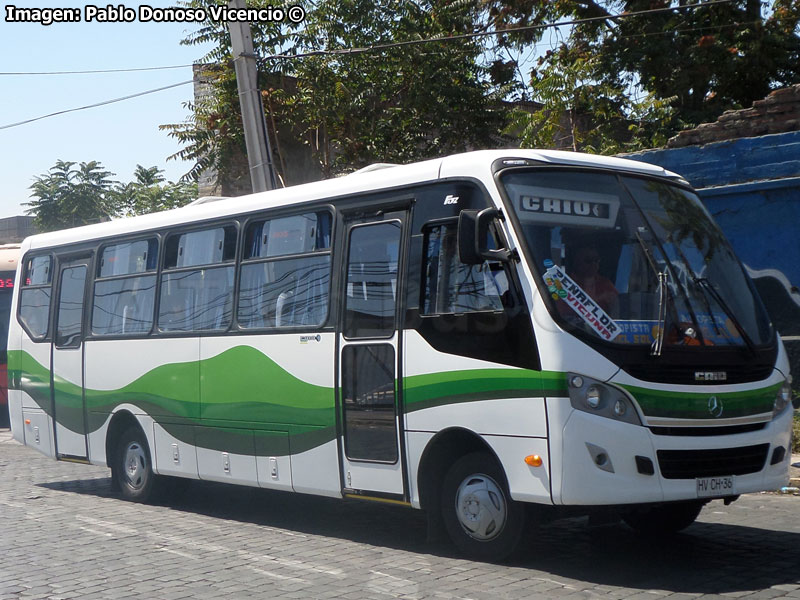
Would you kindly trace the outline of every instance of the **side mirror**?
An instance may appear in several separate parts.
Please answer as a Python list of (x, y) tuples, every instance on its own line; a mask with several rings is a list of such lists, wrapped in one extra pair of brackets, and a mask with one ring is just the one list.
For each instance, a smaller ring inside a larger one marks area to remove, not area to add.
[(487, 208), (480, 211), (474, 210), (462, 210), (459, 216), (457, 245), (460, 261), (465, 264), (479, 264), (487, 260), (506, 262), (510, 261), (511, 253), (507, 248), (489, 249), (487, 244), (489, 237), (489, 226), (496, 218), (502, 218), (500, 211), (495, 208)]
[(459, 216), (458, 225), (457, 242), (458, 254), (460, 262), (464, 264), (480, 264), (484, 260), (480, 255), (475, 243), (477, 227), (477, 218), (479, 211), (475, 210), (462, 210)]

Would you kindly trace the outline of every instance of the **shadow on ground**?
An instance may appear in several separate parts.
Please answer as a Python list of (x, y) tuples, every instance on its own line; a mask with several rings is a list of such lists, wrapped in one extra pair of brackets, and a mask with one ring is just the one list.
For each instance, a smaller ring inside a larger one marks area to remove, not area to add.
[[(519, 550), (506, 564), (512, 567), (541, 571), (550, 575), (594, 584), (646, 590), (655, 589), (688, 594), (752, 592), (783, 584), (797, 584), (800, 579), (800, 534), (744, 526), (697, 522), (681, 534), (661, 539), (645, 539), (621, 524), (590, 527), (586, 518), (574, 518), (529, 528)], [(426, 521), (424, 513), (406, 508), (353, 500), (341, 500), (202, 482), (188, 481), (157, 503), (172, 510), (363, 543), (390, 549), (456, 558), (454, 550), (447, 542), (426, 542)], [(116, 497), (109, 477), (39, 484), (47, 489), (112, 498)]]

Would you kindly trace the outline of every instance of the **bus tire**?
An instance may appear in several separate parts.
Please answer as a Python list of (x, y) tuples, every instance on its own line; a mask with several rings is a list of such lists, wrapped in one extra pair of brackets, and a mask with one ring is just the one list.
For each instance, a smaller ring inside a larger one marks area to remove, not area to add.
[(522, 506), (511, 499), (503, 470), (492, 456), (481, 451), (463, 456), (457, 460), (446, 473), (442, 484), (440, 508), (443, 522), (449, 536), (458, 550), (469, 557), (481, 560), (500, 561), (509, 556), (517, 546), (522, 533), (524, 522), (524, 511)]
[(628, 512), (622, 515), (623, 520), (638, 533), (646, 535), (666, 535), (676, 533), (690, 526), (697, 518), (705, 503), (701, 501), (688, 501), (659, 505)]
[(112, 466), (112, 477), (124, 498), (131, 501), (144, 503), (151, 499), (154, 495), (157, 477), (153, 471), (149, 446), (142, 430), (137, 426), (130, 426), (122, 433), (116, 446), (117, 448)]

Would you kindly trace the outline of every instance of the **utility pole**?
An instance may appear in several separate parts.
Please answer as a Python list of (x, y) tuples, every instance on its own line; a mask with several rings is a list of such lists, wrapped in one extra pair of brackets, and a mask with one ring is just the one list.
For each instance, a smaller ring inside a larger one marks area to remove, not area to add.
[[(247, 22), (230, 22), (226, 23), (230, 32), (245, 138), (252, 187), (254, 192), (266, 191), (277, 188), (277, 181), (272, 160), (272, 155), (264, 113), (257, 81), (257, 65), (254, 51), (250, 26)], [(230, 0), (227, 5), (233, 9), (246, 9), (245, 0)]]

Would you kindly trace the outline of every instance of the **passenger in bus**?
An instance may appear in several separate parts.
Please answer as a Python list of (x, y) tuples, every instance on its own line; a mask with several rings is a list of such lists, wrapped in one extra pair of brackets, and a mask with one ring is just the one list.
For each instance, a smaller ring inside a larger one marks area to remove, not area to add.
[(618, 312), (618, 292), (613, 283), (606, 277), (600, 273), (601, 257), (595, 246), (589, 244), (585, 244), (574, 247), (567, 257), (567, 273), (608, 315), (614, 317)]

